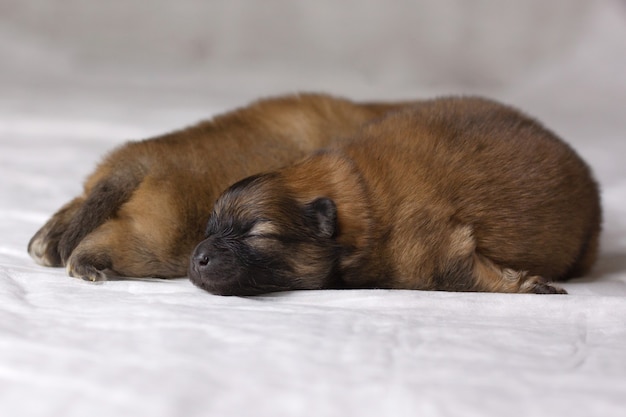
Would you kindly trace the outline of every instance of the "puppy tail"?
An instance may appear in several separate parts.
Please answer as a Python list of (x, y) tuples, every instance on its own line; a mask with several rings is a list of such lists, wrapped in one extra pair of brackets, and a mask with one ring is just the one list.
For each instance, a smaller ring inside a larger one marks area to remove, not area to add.
[(58, 251), (62, 261), (65, 265), (75, 247), (89, 234), (116, 214), (121, 206), (130, 199), (132, 195), (144, 178), (146, 170), (141, 165), (131, 164), (110, 163), (116, 159), (109, 158), (92, 177), (88, 179), (85, 188), (85, 200), (72, 218), (59, 242)]

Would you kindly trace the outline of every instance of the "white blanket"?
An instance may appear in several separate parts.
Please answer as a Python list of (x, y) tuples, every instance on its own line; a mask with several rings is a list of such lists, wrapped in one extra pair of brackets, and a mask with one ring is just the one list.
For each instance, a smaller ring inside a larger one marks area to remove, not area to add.
[[(151, 66), (162, 67), (156, 43), (175, 33), (191, 33), (202, 25), (202, 18), (158, 37), (159, 23), (145, 24), (153, 48), (139, 66), (116, 71), (107, 39), (135, 29), (132, 21), (121, 27), (91, 28), (89, 20), (107, 7), (103, 19), (125, 12), (112, 6), (78, 6), (82, 2), (56, 3), (61, 10), (29, 8), (22, 3), (4, 1), (0, 30), (0, 280), (0, 416), (345, 416), (626, 416), (626, 66), (626, 6), (622, 0), (575, 3), (585, 10), (571, 13), (566, 40), (544, 31), (540, 38), (523, 41), (541, 21), (543, 1), (526, 10), (526, 31), (513, 52), (500, 47), (498, 36), (513, 36), (502, 23), (493, 34), (467, 32), (493, 42), (503, 61), (488, 67), (483, 56), (461, 56), (462, 68), (442, 74), (417, 58), (402, 60), (397, 54), (410, 54), (410, 42), (391, 47), (351, 40), (354, 60), (335, 49), (326, 58), (338, 59), (342, 67), (309, 68), (312, 59), (300, 49), (290, 56), (290, 38), (265, 27), (269, 40), (287, 42), (280, 47), (260, 46), (265, 62), (240, 43), (230, 55), (227, 46), (209, 43), (222, 65), (205, 62), (188, 72), (175, 65), (168, 74), (150, 72)], [(357, 98), (413, 98), (450, 93), (482, 93), (517, 106), (535, 116), (571, 143), (592, 166), (601, 185), (605, 219), (601, 255), (591, 275), (564, 284), (570, 295), (556, 296), (367, 290), (359, 291), (302, 291), (247, 298), (213, 296), (196, 288), (187, 280), (122, 280), (93, 284), (67, 277), (64, 270), (39, 267), (26, 254), (27, 241), (59, 206), (80, 192), (81, 182), (104, 152), (128, 139), (138, 139), (176, 128), (247, 102), (260, 95), (314, 89)], [(333, 19), (332, 5), (308, 3), (304, 11), (288, 11), (319, 28), (301, 32), (292, 41), (316, 54), (333, 49), (333, 41), (322, 35), (326, 18), (334, 28), (351, 23), (344, 6), (341, 25)], [(410, 20), (397, 5), (393, 15), (358, 9), (360, 37), (370, 33), (362, 26), (379, 18), (393, 31), (395, 18), (410, 29)], [(117, 43), (125, 60), (142, 52), (141, 46), (122, 42)], [(375, 50), (400, 67), (388, 67), (369, 57), (359, 46)], [(227, 39), (236, 38), (237, 30), (222, 22), (218, 32)], [(473, 12), (473, 19), (497, 22), (498, 16)], [(80, 7), (78, 18), (65, 17), (63, 7)], [(224, 13), (233, 18), (236, 2), (222, 2)], [(174, 20), (193, 15), (193, 4), (181, 1), (187, 6)], [(268, 12), (258, 19), (273, 20), (282, 28), (285, 20)], [(434, 33), (444, 47), (449, 40), (432, 21)], [(448, 68), (454, 63), (435, 60), (436, 51), (424, 58)], [(422, 68), (432, 68), (427, 78), (409, 75)], [(434, 17), (464, 16), (445, 9)], [(521, 58), (541, 52), (532, 65)], [(319, 32), (322, 44), (306, 43)], [(178, 59), (185, 53), (173, 48), (168, 51)], [(360, 67), (371, 63), (372, 73)], [(517, 57), (515, 66), (504, 60)], [(463, 68), (473, 77), (462, 78)]]

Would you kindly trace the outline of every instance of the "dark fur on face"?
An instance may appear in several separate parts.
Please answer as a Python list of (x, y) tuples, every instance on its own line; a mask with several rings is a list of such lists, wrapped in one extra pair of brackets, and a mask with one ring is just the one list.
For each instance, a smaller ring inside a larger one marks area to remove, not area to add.
[(589, 168), (571, 148), (537, 122), (506, 106), (479, 98), (448, 98), (433, 100), (390, 115), (361, 129), (354, 139), (316, 153), (297, 164), (236, 183), (218, 199), (207, 230), (207, 239), (198, 245), (191, 260), (190, 277), (194, 283), (211, 292), (226, 295), (248, 295), (277, 290), (335, 288), (387, 288), (462, 291), (565, 293), (549, 282), (584, 275), (596, 260), (601, 221), (599, 192)]
[[(333, 276), (339, 248), (334, 241), (336, 229), (336, 208), (332, 200), (321, 197), (307, 204), (301, 204), (288, 193), (273, 193), (265, 189), (264, 184), (269, 179), (281, 181), (276, 175), (270, 174), (266, 176), (254, 176), (240, 182), (229, 188), (216, 205), (208, 223), (205, 239), (196, 248), (192, 256), (190, 278), (197, 285), (210, 292), (223, 295), (252, 295), (269, 292), (293, 289), (329, 288), (333, 285), (328, 278)], [(284, 253), (297, 253), (298, 259), (287, 258)], [(254, 204), (245, 204), (250, 195), (254, 194)], [(311, 265), (304, 271), (302, 265)]]

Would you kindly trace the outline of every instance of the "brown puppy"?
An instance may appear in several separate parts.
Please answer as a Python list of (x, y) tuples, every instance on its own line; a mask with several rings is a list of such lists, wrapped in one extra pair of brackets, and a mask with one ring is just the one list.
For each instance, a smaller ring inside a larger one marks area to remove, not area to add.
[(62, 207), (32, 238), (28, 247), (29, 254), (39, 263), (46, 266), (66, 266), (69, 275), (99, 281), (107, 276), (162, 277), (181, 277), (186, 275), (191, 251), (202, 238), (207, 218), (218, 195), (230, 184), (253, 173), (277, 168), (301, 158), (313, 150), (354, 133), (361, 125), (405, 104), (359, 104), (325, 95), (301, 94), (260, 101), (187, 129), (149, 140), (128, 143), (109, 154), (86, 181), (83, 194)]
[(481, 98), (445, 98), (424, 103), (415, 108), (393, 113), (376, 123), (364, 127), (353, 140), (317, 153), (293, 166), (243, 180), (229, 188), (216, 203), (207, 227), (207, 238), (197, 246), (191, 259), (190, 278), (195, 284), (211, 292), (226, 295), (250, 295), (279, 290), (336, 288), (390, 288), (436, 290), (544, 293), (565, 293), (547, 282), (586, 274), (596, 258), (601, 219), (598, 188), (588, 167), (571, 148), (539, 124), (511, 108)]

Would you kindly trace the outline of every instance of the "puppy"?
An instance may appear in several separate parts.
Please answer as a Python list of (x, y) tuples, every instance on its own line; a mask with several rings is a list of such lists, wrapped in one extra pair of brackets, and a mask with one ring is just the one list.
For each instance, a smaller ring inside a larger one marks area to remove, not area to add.
[(325, 95), (303, 94), (263, 100), (184, 130), (147, 140), (127, 143), (111, 153), (86, 180), (83, 193), (62, 207), (31, 239), (27, 249), (36, 262), (46, 266), (66, 266), (69, 275), (90, 280), (101, 280), (108, 276), (155, 277), (181, 277), (186, 275), (190, 255), (195, 245), (202, 239), (205, 225), (215, 199), (230, 184), (256, 172), (274, 169), (297, 160), (314, 150), (351, 135), (362, 125), (406, 104), (402, 103), (371, 103), (359, 104)]
[(293, 166), (245, 179), (230, 187), (216, 202), (206, 230), (206, 239), (197, 246), (191, 258), (190, 278), (198, 287), (220, 295), (250, 295), (283, 290), (338, 288), (376, 288), (523, 293), (566, 293), (549, 282), (586, 274), (596, 259), (601, 220), (598, 188), (589, 169), (573, 149), (535, 121), (509, 107), (480, 98), (442, 98), (391, 114), (378, 122), (366, 126), (351, 140), (316, 153)]

